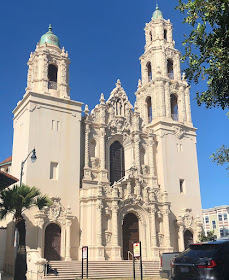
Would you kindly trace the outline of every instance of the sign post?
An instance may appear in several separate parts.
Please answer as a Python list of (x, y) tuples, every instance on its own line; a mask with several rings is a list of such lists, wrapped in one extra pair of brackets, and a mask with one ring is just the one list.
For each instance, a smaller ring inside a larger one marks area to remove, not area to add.
[(141, 276), (141, 280), (143, 280), (143, 276), (142, 263), (142, 257), (141, 246), (141, 242), (136, 242), (134, 243), (133, 244), (133, 272), (134, 280), (135, 280), (135, 260), (136, 258), (140, 258), (140, 264)]
[(86, 276), (88, 279), (88, 246), (83, 246), (82, 249), (82, 280), (84, 276), (84, 259), (86, 259)]

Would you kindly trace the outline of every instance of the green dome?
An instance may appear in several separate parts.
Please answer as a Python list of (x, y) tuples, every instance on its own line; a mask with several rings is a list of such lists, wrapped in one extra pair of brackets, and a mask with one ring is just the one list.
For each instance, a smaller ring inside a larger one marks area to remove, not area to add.
[(156, 5), (156, 9), (153, 14), (153, 17), (151, 18), (156, 19), (163, 19), (163, 15), (161, 11), (159, 9), (158, 5)]
[(49, 27), (49, 31), (43, 35), (41, 37), (39, 43), (39, 45), (49, 44), (52, 45), (59, 47), (60, 47), (60, 45), (58, 37), (52, 32), (52, 27), (50, 23)]

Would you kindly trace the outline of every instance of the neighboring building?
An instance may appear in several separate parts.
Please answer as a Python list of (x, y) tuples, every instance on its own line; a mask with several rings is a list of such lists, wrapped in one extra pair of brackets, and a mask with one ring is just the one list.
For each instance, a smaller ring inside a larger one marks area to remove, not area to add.
[(203, 209), (202, 213), (203, 217), (204, 232), (205, 232), (206, 236), (208, 232), (213, 231), (217, 238), (228, 237), (229, 237), (229, 225), (228, 221), (229, 217), (229, 206), (227, 205), (223, 205), (225, 206), (220, 206), (212, 208), (207, 209)]
[(12, 156), (9, 157), (0, 163), (0, 191), (5, 188), (17, 182), (18, 180), (18, 179), (10, 175), (10, 170), (12, 162)]
[[(30, 54), (27, 86), (25, 95), (14, 110), (14, 131), (12, 169), (12, 174), (19, 176), (22, 161), (35, 146), (37, 153), (37, 160), (34, 164), (27, 160), (24, 169), (23, 182), (29, 185), (34, 185), (53, 199), (53, 207), (40, 211), (31, 210), (27, 212), (27, 230), (26, 243), (29, 248), (37, 250), (41, 256), (49, 260), (81, 260), (81, 246), (89, 246), (89, 260), (116, 260), (127, 259), (128, 251), (132, 251), (132, 243), (141, 239), (143, 260), (158, 260), (162, 252), (181, 251), (191, 242), (197, 240), (202, 228), (201, 205), (196, 148), (196, 130), (193, 126), (191, 118), (190, 97), (189, 87), (180, 69), (180, 52), (174, 48), (171, 21), (163, 19), (161, 11), (157, 8), (150, 22), (145, 27), (146, 42), (144, 54), (140, 57), (143, 79), (139, 80), (134, 109), (119, 81), (107, 100), (101, 95), (99, 103), (90, 113), (86, 104), (83, 118), (81, 109), (82, 103), (70, 100), (69, 77), (69, 57), (64, 48), (60, 49), (59, 41), (50, 28), (41, 38), (34, 53)], [(12, 223), (8, 225), (7, 248), (5, 259), (6, 266), (12, 264), (14, 251), (12, 247), (13, 227)]]
[(10, 173), (12, 161), (12, 156), (9, 157), (0, 163), (0, 171), (7, 172), (5, 173)]

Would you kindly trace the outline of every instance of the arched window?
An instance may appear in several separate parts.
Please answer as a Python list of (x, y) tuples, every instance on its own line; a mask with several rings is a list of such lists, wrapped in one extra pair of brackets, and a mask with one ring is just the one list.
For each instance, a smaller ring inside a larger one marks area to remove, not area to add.
[(48, 75), (49, 85), (49, 89), (57, 89), (57, 74), (58, 70), (56, 66), (52, 64), (50, 64), (48, 68)]
[(152, 79), (152, 69), (150, 61), (149, 63), (148, 61), (147, 66), (148, 80), (149, 83)]
[(168, 30), (164, 29), (164, 39), (167, 40), (167, 31)]
[(150, 34), (150, 40), (152, 43), (153, 39), (152, 32), (150, 30), (149, 36)]
[(168, 59), (167, 62), (167, 66), (168, 76), (170, 79), (174, 79), (173, 67), (173, 63), (172, 60)]
[(115, 141), (110, 147), (110, 181), (112, 186), (114, 182), (116, 182), (125, 176), (125, 172), (124, 155), (124, 149), (122, 145), (117, 141)]
[(178, 121), (178, 107), (177, 96), (173, 94), (172, 93), (170, 97), (171, 109), (171, 116), (173, 120)]
[(151, 97), (147, 97), (146, 101), (147, 107), (147, 111), (148, 123), (150, 123), (151, 122), (153, 118), (152, 111), (152, 106)]

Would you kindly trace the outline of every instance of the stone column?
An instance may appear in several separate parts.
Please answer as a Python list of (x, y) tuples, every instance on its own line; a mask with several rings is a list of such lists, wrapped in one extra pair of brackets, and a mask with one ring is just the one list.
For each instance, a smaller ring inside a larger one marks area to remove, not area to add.
[(118, 244), (118, 208), (119, 210), (118, 203), (118, 190), (115, 184), (112, 191), (112, 199), (113, 197), (112, 206), (112, 260), (121, 260), (121, 249), (119, 245)]
[(179, 52), (176, 56), (177, 66), (177, 79), (180, 80), (181, 80), (181, 74), (180, 59), (180, 55)]
[(191, 122), (190, 123), (192, 122), (191, 116), (191, 112), (190, 99), (190, 94), (188, 86), (185, 91), (185, 100), (186, 108), (187, 118), (187, 122)]
[(46, 216), (47, 215), (45, 215), (43, 210), (38, 211), (35, 215), (36, 223), (36, 224), (38, 228), (37, 242), (37, 246), (38, 252), (39, 252), (41, 257), (43, 257), (44, 242), (43, 241), (43, 232), (44, 220)]
[(182, 225), (179, 226), (178, 236), (178, 240), (179, 252), (180, 252), (184, 251), (185, 247), (184, 249), (184, 226)]
[[(86, 122), (85, 133), (85, 160), (84, 175), (84, 179), (91, 180), (91, 168), (89, 166), (90, 161), (89, 158), (90, 160), (89, 149), (89, 138), (90, 128), (90, 124)], [(87, 106), (86, 104), (85, 108)], [(88, 109), (87, 112), (89, 112)]]
[(168, 205), (164, 205), (163, 210), (163, 221), (164, 235), (165, 241), (164, 243), (165, 247), (169, 247), (171, 246), (170, 243), (170, 235), (169, 218), (169, 207)]
[(96, 244), (97, 250), (96, 259), (99, 260), (104, 260), (104, 250), (103, 243), (102, 226), (102, 215), (103, 203), (101, 199), (99, 199), (97, 200), (96, 209)]
[(156, 209), (155, 205), (152, 205), (151, 208), (150, 218), (151, 224), (151, 245), (152, 249), (156, 248), (157, 246), (156, 230), (156, 221), (155, 217)]
[(140, 173), (140, 151), (139, 147), (140, 137), (138, 133), (136, 133), (134, 137), (135, 147), (135, 163), (139, 173)]
[(112, 203), (112, 226), (113, 242), (113, 246), (118, 246), (118, 222), (117, 218), (118, 208), (118, 203), (115, 199)]
[[(184, 87), (182, 86), (181, 85), (180, 90), (181, 102), (181, 106), (180, 111), (181, 109), (181, 114), (179, 114), (179, 120), (183, 122), (184, 120), (185, 122), (187, 118), (186, 117), (186, 113), (185, 100), (185, 96)], [(181, 120), (180, 118), (181, 116)]]
[(171, 118), (171, 108), (170, 95), (169, 82), (166, 82), (165, 87), (165, 96), (166, 112), (166, 116), (167, 118)]
[(103, 205), (102, 200), (98, 200), (97, 203), (96, 207), (97, 215), (96, 214), (97, 220), (97, 246), (102, 246), (102, 213)]
[(72, 222), (71, 219), (67, 218), (66, 221), (66, 248), (65, 261), (71, 261), (71, 252), (70, 254), (71, 248), (71, 226)]
[(105, 168), (105, 129), (106, 128), (102, 127), (100, 129), (100, 168), (104, 170)]
[(150, 131), (148, 141), (149, 157), (150, 175), (154, 177), (155, 175), (155, 170), (154, 157), (154, 153), (153, 149), (154, 141), (153, 135)]
[(165, 100), (165, 94), (164, 85), (163, 81), (160, 81), (159, 84), (160, 100), (160, 116), (162, 116), (162, 117), (166, 116)]
[(89, 138), (90, 128), (88, 123), (86, 123), (85, 134), (85, 168), (88, 168), (89, 166)]

